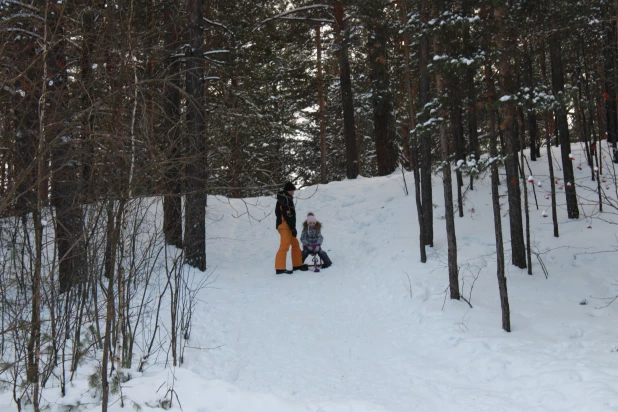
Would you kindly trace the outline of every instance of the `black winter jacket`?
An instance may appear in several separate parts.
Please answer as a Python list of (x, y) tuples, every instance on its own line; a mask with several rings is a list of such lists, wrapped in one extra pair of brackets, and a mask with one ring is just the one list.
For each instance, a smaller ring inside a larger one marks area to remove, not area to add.
[(276, 229), (280, 226), (284, 218), (291, 230), (295, 229), (296, 225), (296, 217), (295, 206), (293, 200), (293, 196), (286, 192), (282, 190), (277, 193), (277, 201), (275, 210), (276, 220)]

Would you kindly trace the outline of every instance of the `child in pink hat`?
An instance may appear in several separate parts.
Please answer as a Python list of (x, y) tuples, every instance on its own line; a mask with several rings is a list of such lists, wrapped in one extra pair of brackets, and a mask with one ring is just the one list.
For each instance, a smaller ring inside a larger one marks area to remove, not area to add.
[(303, 224), (303, 228), (300, 239), (303, 246), (302, 255), (303, 263), (309, 254), (313, 253), (317, 253), (323, 261), (322, 270), (332, 265), (332, 262), (325, 251), (321, 247), (323, 240), (323, 236), (321, 230), (323, 225), (316, 218), (313, 212), (309, 212), (307, 218)]

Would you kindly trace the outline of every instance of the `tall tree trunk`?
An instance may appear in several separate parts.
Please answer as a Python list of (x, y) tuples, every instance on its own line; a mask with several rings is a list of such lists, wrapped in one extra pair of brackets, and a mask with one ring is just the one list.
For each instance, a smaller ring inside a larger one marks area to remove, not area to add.
[[(467, 108), (468, 130), (469, 138), (468, 153), (475, 158), (473, 159), (478, 162), (480, 152), (480, 148), (478, 136), (478, 128), (476, 104), (477, 100), (477, 94), (474, 83), (475, 70), (468, 68), (466, 71), (466, 82), (468, 85), (468, 100), (469, 104)], [(470, 174), (470, 190), (474, 190), (474, 177)]]
[[(40, 386), (40, 377), (39, 364), (41, 340), (41, 282), (42, 260), (43, 226), (41, 220), (41, 207), (36, 207), (32, 214), (34, 223), (35, 239), (35, 253), (34, 272), (32, 275), (32, 295), (31, 310), (30, 335), (27, 347), (27, 378), (33, 389), (32, 400), (35, 412), (39, 412)], [(42, 192), (42, 183), (38, 182), (38, 192)], [(39, 201), (42, 201), (42, 196), (39, 196)]]
[(371, 99), (373, 111), (373, 122), (378, 172), (380, 176), (388, 175), (395, 170), (398, 158), (392, 156), (394, 143), (391, 139), (392, 97), (389, 88), (389, 75), (387, 42), (388, 36), (387, 19), (383, 11), (385, 6), (382, 1), (374, 0), (366, 3), (364, 8), (369, 33), (367, 45), (370, 71), (371, 89)]
[[(460, 89), (456, 86), (450, 89), (451, 97), (451, 109), (450, 107), (451, 126), (455, 149), (455, 157), (457, 161), (461, 160), (465, 160), (465, 146), (463, 126), (462, 106), (463, 104), (460, 93)], [(458, 213), (460, 218), (464, 216), (463, 205), (463, 197), (462, 188), (464, 184), (461, 170), (457, 168), (456, 173), (457, 197)]]
[[(491, 182), (492, 202), (496, 245), (497, 267), (497, 275), (501, 305), (502, 321), (502, 327), (506, 332), (511, 332), (510, 319), (510, 307), (508, 297), (507, 280), (505, 276), (505, 264), (503, 240), (502, 220), (499, 193), (499, 172), (497, 162), (493, 162), (490, 167), (491, 169)], [(487, 103), (489, 114), (489, 141), (490, 145), (489, 149), (491, 158), (498, 158), (496, 120), (495, 98), (496, 94), (492, 72), (493, 62), (489, 60), (490, 38), (488, 29), (486, 33), (483, 37), (483, 48), (486, 58), (484, 69), (487, 98)], [(486, 23), (491, 13), (491, 6), (484, 5), (481, 10), (481, 15)]]
[[(499, 191), (499, 172), (497, 163), (491, 164), (491, 176), (492, 198), (497, 260), (497, 275), (502, 317), (502, 328), (507, 332), (511, 332), (510, 317), (510, 308), (508, 296), (507, 280), (505, 276), (505, 263), (502, 228), (500, 204)], [(497, 147), (497, 134), (495, 130), (495, 112), (490, 113), (490, 156), (494, 158), (498, 156)]]
[(186, 193), (185, 230), (184, 246), (186, 261), (189, 265), (202, 271), (206, 269), (205, 213), (206, 205), (206, 161), (204, 98), (203, 73), (204, 61), (203, 12), (201, 0), (188, 0), (186, 8), (188, 21), (189, 47), (186, 57), (186, 86), (188, 98), (187, 117), (187, 153), (193, 155), (192, 159), (185, 165), (187, 189)]
[(524, 47), (524, 74), (523, 72), (525, 86), (529, 89), (529, 97), (526, 103), (527, 121), (529, 134), (530, 154), (530, 159), (535, 162), (540, 155), (539, 145), (537, 134), (537, 126), (536, 124), (537, 120), (536, 113), (532, 105), (532, 100), (535, 97), (534, 92), (535, 87), (532, 58), (529, 44), (525, 44)]
[(618, 142), (618, 43), (618, 37), (617, 33), (618, 29), (616, 21), (618, 17), (618, 11), (615, 4), (610, 4), (608, 2), (603, 6), (606, 19), (604, 35), (603, 60), (605, 94), (604, 94), (608, 139), (612, 144), (614, 148), (613, 161), (618, 163), (618, 153), (615, 149)]
[(93, 63), (95, 60), (97, 42), (96, 35), (96, 18), (99, 5), (87, 8), (85, 2), (78, 5), (85, 8), (82, 19), (82, 52), (80, 58), (80, 65), (81, 81), (83, 86), (87, 91), (82, 94), (81, 103), (81, 110), (88, 114), (83, 116), (80, 142), (82, 147), (80, 159), (81, 168), (80, 169), (81, 179), (80, 186), (81, 192), (79, 196), (80, 202), (85, 203), (95, 201), (95, 186), (94, 182), (95, 173), (94, 171), (96, 162), (94, 158), (96, 150), (96, 145), (94, 141), (94, 105), (95, 95), (94, 90), (96, 87), (93, 81)]
[[(556, 130), (560, 143), (567, 208), (568, 219), (579, 219), (579, 214), (574, 173), (572, 162), (570, 159), (571, 149), (566, 109), (562, 107), (556, 111)], [(564, 91), (564, 69), (561, 54), (561, 41), (557, 23), (554, 16), (552, 22), (553, 33), (550, 37), (550, 55), (551, 67), (552, 87), (554, 95), (557, 99)], [(552, 5), (556, 4), (552, 1)]]
[[(449, 276), (450, 298), (460, 300), (460, 293), (458, 279), (457, 247), (454, 217), (454, 212), (452, 188), (452, 181), (451, 166), (449, 160), (449, 144), (447, 130), (446, 120), (442, 120), (440, 124), (440, 144), (443, 166), (442, 165), (445, 210), (445, 215), (447, 236), (448, 252), (448, 266)], [(442, 73), (436, 70), (436, 89), (439, 96), (444, 92), (445, 86)], [(440, 40), (437, 34), (434, 40), (434, 50), (437, 56), (440, 52)], [(446, 110), (443, 106), (440, 110), (440, 117), (447, 120), (448, 114)]]
[(68, 65), (64, 55), (63, 28), (57, 18), (60, 14), (54, 12), (48, 21), (49, 30), (53, 35), (52, 46), (48, 52), (46, 57), (48, 85), (48, 99), (47, 104), (50, 110), (47, 120), (46, 132), (48, 141), (52, 143), (52, 168), (53, 172), (52, 187), (52, 203), (56, 210), (55, 227), (55, 239), (58, 250), (59, 265), (58, 270), (59, 286), (59, 292), (64, 293), (76, 283), (85, 281), (86, 277), (85, 246), (83, 242), (83, 215), (81, 207), (78, 201), (80, 180), (78, 167), (79, 163), (78, 155), (78, 136), (70, 131), (66, 117), (68, 117), (66, 98), (69, 94), (67, 88), (67, 74), (64, 68)]
[(354, 179), (358, 176), (360, 169), (358, 158), (359, 153), (358, 149), (356, 132), (354, 114), (354, 107), (350, 68), (348, 53), (348, 36), (346, 32), (345, 14), (343, 4), (339, 1), (334, 1), (334, 8), (336, 35), (339, 41), (340, 86), (342, 98), (344, 130), (344, 136), (346, 148), (346, 177), (349, 179)]
[(551, 115), (547, 114), (545, 122), (548, 163), (550, 183), (551, 197), (551, 202), (552, 216), (554, 232), (554, 237), (559, 237), (559, 230), (557, 216), (556, 201), (555, 178), (554, 176), (553, 159), (551, 143), (551, 134), (550, 130), (552, 130), (549, 119)]
[(320, 137), (320, 181), (323, 185), (327, 183), (326, 154), (326, 131), (325, 108), (324, 83), (322, 65), (322, 53), (321, 30), (321, 26), (318, 22), (316, 25), (316, 39), (317, 61), (317, 72), (318, 94), (319, 117)]
[[(464, 79), (465, 77), (465, 94), (467, 98), (467, 102), (466, 113), (467, 117), (469, 141), (467, 154), (474, 158), (475, 162), (479, 160), (480, 150), (478, 135), (477, 109), (476, 105), (478, 100), (477, 95), (477, 90), (475, 84), (475, 77), (477, 73), (477, 68), (472, 65), (468, 65), (465, 69)], [(464, 28), (463, 36), (464, 52), (469, 55), (475, 54), (475, 47), (472, 43), (470, 36), (470, 25), (466, 24)], [(468, 16), (474, 13), (471, 2), (465, 0), (462, 5), (463, 15)], [(474, 190), (474, 178), (471, 173), (470, 178), (470, 190)]]
[[(527, 267), (529, 275), (532, 275), (531, 250), (530, 225), (529, 208), (528, 192), (527, 185), (527, 181), (524, 170), (525, 164), (525, 158), (523, 149), (519, 151), (520, 155), (520, 162), (521, 178), (524, 195), (524, 209), (526, 245)], [(525, 133), (523, 127), (523, 120), (522, 122), (522, 127), (520, 127), (520, 148), (524, 146)], [(532, 187), (534, 192), (534, 182), (532, 182)]]
[[(583, 70), (584, 74), (583, 85), (585, 93), (585, 97), (582, 97), (582, 101), (586, 102), (581, 110), (584, 118), (584, 122), (586, 122), (586, 132), (590, 142), (590, 149), (588, 159), (588, 164), (592, 171), (592, 180), (594, 181), (596, 177), (594, 171), (594, 167), (596, 156), (597, 147), (598, 145), (596, 135), (594, 131), (595, 103), (594, 105), (595, 100), (590, 88), (590, 82), (588, 81), (590, 74), (588, 67), (588, 53), (586, 53), (586, 48), (582, 38), (581, 52), (583, 64)], [(588, 116), (585, 116), (585, 111), (587, 108)]]
[[(422, 200), (423, 213), (425, 228), (425, 244), (433, 248), (433, 207), (432, 184), (432, 141), (430, 133), (424, 133), (421, 135), (420, 148), (420, 165)], [(419, 95), (418, 93), (419, 107), (423, 112), (419, 123), (424, 123), (428, 120), (428, 116), (423, 109), (429, 102), (430, 80), (430, 76), (428, 68), (429, 62), (429, 39), (427, 34), (422, 33), (419, 43)], [(427, 0), (421, 0), (421, 21), (426, 24), (429, 19)]]
[[(240, 183), (240, 171), (241, 161), (240, 157), (241, 153), (241, 144), (239, 133), (239, 124), (235, 118), (230, 119), (232, 130), (233, 145), (232, 150), (232, 163), (231, 167), (232, 173), (232, 185), (231, 198), (241, 198)], [(234, 72), (233, 67), (232, 70), (230, 94), (231, 106), (234, 113), (238, 112), (238, 100), (236, 94), (236, 90), (238, 87), (238, 80)], [(233, 51), (236, 47), (232, 47)]]
[[(426, 264), (427, 258), (426, 254), (425, 233), (425, 219), (423, 211), (421, 196), (421, 185), (419, 169), (419, 150), (418, 139), (415, 139), (409, 152), (409, 163), (414, 175), (415, 197), (419, 229), (419, 245), (421, 262)], [(409, 125), (403, 125), (404, 133), (408, 135), (404, 137), (404, 141), (409, 142), (410, 131), (416, 127), (416, 112), (414, 108), (414, 95), (412, 85), (411, 67), (410, 66), (409, 35), (406, 29), (403, 35), (405, 66), (405, 77), (408, 102), (408, 115)], [(405, 3), (402, 3), (402, 24), (406, 23), (407, 12), (405, 7)]]
[[(544, 116), (545, 129), (546, 135), (545, 134), (547, 150), (548, 163), (550, 178), (551, 200), (552, 215), (554, 231), (554, 237), (559, 237), (559, 230), (556, 209), (556, 197), (552, 149), (551, 144), (552, 136), (555, 131), (555, 127), (553, 126), (551, 113), (547, 112)], [(542, 80), (544, 84), (548, 84), (548, 80), (546, 62), (547, 60), (545, 42), (541, 42), (540, 49), (540, 64)]]
[[(30, 335), (27, 347), (27, 378), (33, 389), (32, 398), (34, 412), (39, 412), (40, 386), (40, 372), (39, 367), (41, 336), (41, 289), (43, 250), (43, 234), (42, 215), (44, 186), (48, 185), (43, 173), (45, 158), (44, 154), (46, 142), (45, 136), (46, 132), (45, 127), (47, 106), (46, 97), (46, 77), (47, 71), (45, 67), (42, 91), (42, 99), (39, 111), (40, 116), (39, 135), (36, 157), (37, 168), (36, 191), (36, 201), (34, 205), (32, 214), (34, 227), (35, 241), (34, 269), (31, 280), (31, 312)], [(49, 28), (44, 27), (44, 56), (47, 52)], [(49, 3), (48, 1), (45, 14), (46, 24), (49, 11)]]
[(110, 354), (113, 348), (113, 336), (117, 331), (113, 330), (115, 315), (115, 295), (114, 290), (116, 259), (116, 252), (118, 247), (120, 222), (124, 207), (124, 203), (121, 201), (115, 214), (114, 211), (114, 202), (109, 199), (107, 207), (107, 245), (109, 245), (109, 255), (106, 254), (105, 265), (105, 275), (108, 279), (108, 286), (106, 292), (106, 322), (101, 369), (102, 395), (102, 412), (107, 412), (108, 408), (110, 387), (108, 378), (109, 370)]
[[(15, 102), (14, 110), (15, 118), (14, 137), (13, 168), (11, 181), (14, 187), (8, 190), (14, 200), (11, 206), (19, 216), (24, 216), (35, 208), (37, 200), (36, 183), (38, 173), (36, 169), (36, 162), (39, 116), (38, 118), (39, 102), (41, 95), (39, 82), (43, 75), (42, 65), (30, 64), (40, 58), (39, 51), (40, 46), (34, 38), (25, 37), (22, 42), (23, 46), (18, 51), (21, 58), (16, 63), (26, 63), (19, 66), (21, 89), (29, 91)], [(38, 31), (34, 24), (26, 29), (32, 31)]]
[[(517, 111), (514, 101), (511, 99), (506, 102), (505, 118), (501, 125), (501, 129), (505, 130), (505, 148), (506, 153), (505, 166), (507, 181), (512, 254), (512, 264), (520, 268), (526, 268), (526, 250), (524, 240), (524, 233), (522, 221), (522, 213), (521, 196), (519, 182), (519, 170), (517, 154), (519, 149), (518, 138)], [(499, 61), (500, 83), (503, 96), (510, 96), (514, 94), (513, 75), (510, 60), (514, 48), (509, 29), (505, 27), (506, 14), (511, 6), (503, 5), (495, 10), (494, 15), (500, 30), (497, 40), (498, 49), (501, 53)]]
[(178, 20), (178, 0), (165, 0), (163, 5), (164, 9), (164, 26), (166, 27), (164, 43), (168, 59), (167, 75), (163, 88), (164, 110), (163, 131), (164, 135), (163, 140), (163, 152), (167, 154), (168, 163), (163, 177), (164, 203), (164, 221), (163, 226), (166, 243), (178, 247), (182, 247), (182, 227), (181, 192), (182, 188), (179, 161), (180, 146), (178, 125), (180, 124), (180, 83), (179, 79), (180, 63), (174, 55), (179, 44), (177, 18)]
[(46, 0), (45, 5), (42, 45), (43, 49), (42, 63), (41, 96), (37, 113), (39, 117), (37, 147), (33, 161), (36, 161), (36, 169), (37, 173), (34, 186), (35, 192), (35, 202), (32, 206), (32, 212), (35, 240), (34, 268), (31, 279), (31, 310), (30, 335), (26, 349), (27, 359), (26, 372), (28, 383), (32, 385), (32, 400), (34, 412), (40, 412), (40, 376), (39, 363), (41, 351), (41, 289), (43, 258), (43, 235), (42, 212), (45, 189), (47, 185), (47, 178), (44, 174), (44, 164), (46, 160), (45, 154), (47, 150), (46, 127), (48, 108), (48, 101), (47, 88), (49, 84), (47, 60), (50, 53), (49, 46), (53, 41), (54, 19), (50, 18), (50, 1)]

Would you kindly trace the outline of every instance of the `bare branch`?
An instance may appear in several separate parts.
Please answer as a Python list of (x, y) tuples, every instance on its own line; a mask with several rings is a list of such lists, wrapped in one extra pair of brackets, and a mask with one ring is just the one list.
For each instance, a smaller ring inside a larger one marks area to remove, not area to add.
[(208, 18), (204, 17), (203, 16), (203, 20), (208, 24), (214, 26), (219, 27), (230, 33), (233, 37), (235, 37), (235, 33), (230, 29), (226, 26), (221, 23), (210, 20)]

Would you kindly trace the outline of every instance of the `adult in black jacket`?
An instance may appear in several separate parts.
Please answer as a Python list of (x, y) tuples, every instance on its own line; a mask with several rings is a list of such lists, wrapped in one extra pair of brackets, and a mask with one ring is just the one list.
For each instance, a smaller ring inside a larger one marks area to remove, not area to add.
[(280, 246), (277, 252), (275, 262), (276, 274), (287, 273), (291, 275), (292, 271), (286, 270), (287, 253), (291, 245), (292, 251), (292, 258), (293, 270), (308, 271), (307, 265), (302, 263), (302, 254), (297, 237), (295, 204), (294, 206), (293, 198), (295, 187), (291, 182), (287, 182), (282, 190), (277, 193), (277, 201), (275, 209), (276, 221), (276, 228), (279, 232), (280, 236)]

